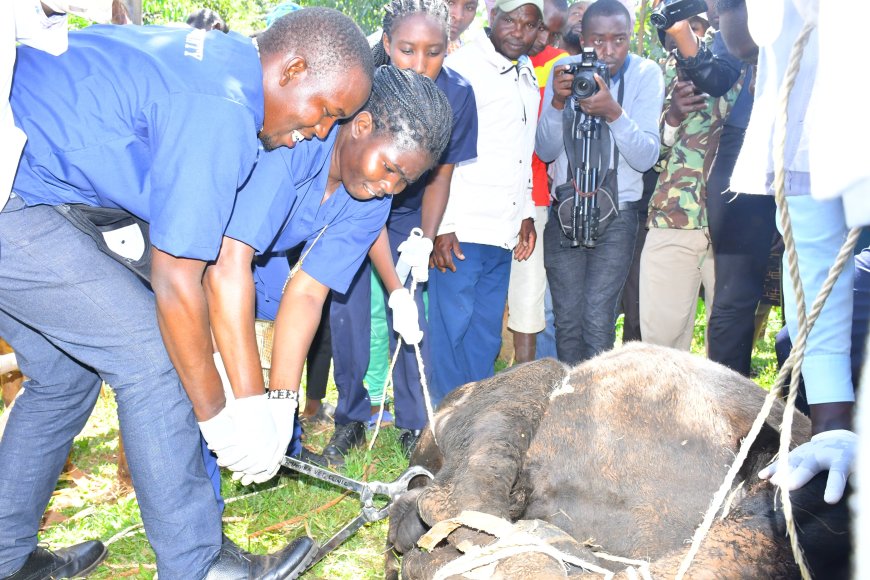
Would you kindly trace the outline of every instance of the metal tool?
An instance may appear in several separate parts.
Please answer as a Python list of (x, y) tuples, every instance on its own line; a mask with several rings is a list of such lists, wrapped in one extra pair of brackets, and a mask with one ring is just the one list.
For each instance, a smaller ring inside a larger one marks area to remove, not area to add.
[[(306, 570), (315, 565), (367, 523), (379, 521), (387, 517), (392, 502), (406, 491), (412, 479), (421, 475), (433, 479), (433, 475), (422, 466), (411, 466), (394, 481), (387, 483), (375, 481), (371, 482), (358, 481), (331, 471), (286, 455), (280, 463), (285, 467), (338, 486), (357, 494), (362, 505), (360, 514), (353, 519), (321, 546)], [(373, 501), (376, 496), (383, 496), (390, 498), (383, 507), (378, 508)]]

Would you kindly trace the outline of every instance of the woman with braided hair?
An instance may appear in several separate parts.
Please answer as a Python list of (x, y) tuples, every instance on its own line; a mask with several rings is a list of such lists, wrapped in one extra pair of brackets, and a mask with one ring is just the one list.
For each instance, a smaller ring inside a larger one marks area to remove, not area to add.
[[(383, 394), (376, 391), (385, 383), (389, 358), (387, 340), (392, 351), (397, 343), (395, 331), (378, 341), (377, 316), (387, 317), (382, 326), (391, 327), (402, 336), (404, 342), (394, 370), (395, 424), (400, 430), (399, 438), (406, 453), (412, 448), (427, 420), (414, 344), (419, 343), (424, 368), (428, 368), (428, 341), (422, 338), (428, 330), (425, 317), (418, 317), (421, 330), (417, 330), (417, 311), (423, 312), (423, 284), (427, 279), (432, 244), (446, 206), (454, 164), (476, 158), (477, 128), (476, 104), (471, 86), (458, 74), (442, 67), (447, 52), (449, 25), (449, 10), (445, 0), (391, 0), (385, 7), (382, 42), (372, 48), (375, 65), (390, 63), (398, 68), (412, 70), (431, 79), (446, 95), (454, 114), (450, 143), (435, 168), (393, 201), (388, 221), (369, 255), (379, 277), (371, 274), (368, 261), (345, 294), (333, 296), (330, 318), (332, 330), (334, 377), (340, 395), (335, 415), (335, 433), (324, 450), (324, 456), (331, 464), (341, 465), (348, 450), (365, 444), (366, 427), (374, 417)], [(419, 285), (413, 297), (405, 287), (408, 272)], [(405, 330), (410, 325), (413, 337)]]
[[(221, 278), (234, 264), (255, 262), (248, 289), (216, 298), (236, 303), (239, 314), (237, 332), (254, 332), (253, 316), (275, 321), (268, 397), (296, 398), (299, 388), (304, 361), (321, 315), (323, 304), (329, 291), (345, 292), (388, 217), (391, 199), (437, 162), (448, 143), (453, 118), (446, 98), (431, 80), (411, 72), (384, 65), (375, 71), (371, 97), (355, 116), (335, 128), (324, 138), (298, 143), (293, 149), (283, 148), (261, 153), (257, 166), (239, 196), (218, 257), (207, 283), (216, 293), (226, 287)], [(293, 416), (274, 417), (294, 456), (301, 452), (298, 423), (295, 430)], [(286, 251), (304, 246), (292, 279)], [(244, 484), (267, 481), (275, 471), (238, 476)], [(258, 356), (257, 352), (238, 352), (231, 355), (245, 358)]]

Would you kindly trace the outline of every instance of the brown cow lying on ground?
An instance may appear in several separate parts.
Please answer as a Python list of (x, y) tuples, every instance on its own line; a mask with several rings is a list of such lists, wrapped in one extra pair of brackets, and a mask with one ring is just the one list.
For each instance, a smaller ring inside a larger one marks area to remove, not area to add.
[[(673, 577), (694, 533), (760, 408), (765, 394), (751, 381), (705, 359), (669, 349), (634, 343), (570, 369), (553, 360), (537, 361), (456, 390), (443, 401), (435, 417), (436, 446), (428, 429), (410, 460), (437, 474), (433, 483), (407, 492), (395, 505), (391, 514), (389, 542), (403, 557), (402, 574), (405, 579), (430, 578), (447, 563), (458, 559), (469, 546), (490, 544), (494, 537), (467, 527), (458, 528), (430, 552), (415, 546), (418, 539), (433, 525), (471, 509), (531, 525), (544, 540), (564, 552), (618, 573), (627, 566), (595, 556), (594, 551), (650, 562), (652, 578)], [(785, 534), (785, 523), (772, 486), (754, 475), (775, 455), (783, 406), (777, 404), (737, 479), (726, 516), (715, 523), (686, 577), (700, 578), (799, 578)], [(826, 472), (792, 495), (801, 542), (817, 578), (848, 577), (850, 546), (847, 501), (830, 507), (822, 501)], [(526, 553), (507, 558), (480, 571), (477, 577), (544, 578), (585, 573), (581, 568), (568, 567), (541, 553)], [(794, 445), (808, 440), (810, 424), (805, 416), (795, 414)], [(388, 577), (396, 577), (395, 559), (388, 558)]]

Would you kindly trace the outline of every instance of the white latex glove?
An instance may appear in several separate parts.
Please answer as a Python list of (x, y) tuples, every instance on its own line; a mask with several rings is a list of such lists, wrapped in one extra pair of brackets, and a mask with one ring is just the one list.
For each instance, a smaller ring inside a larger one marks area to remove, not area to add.
[(833, 430), (820, 433), (812, 437), (811, 441), (799, 446), (789, 453), (788, 460), (791, 468), (787, 482), (782, 481), (782, 477), (777, 472), (777, 461), (760, 471), (758, 475), (761, 479), (770, 479), (773, 484), (786, 487), (790, 491), (800, 488), (821, 471), (829, 471), (824, 499), (828, 504), (835, 504), (842, 498), (847, 480), (851, 473), (856, 453), (858, 436), (849, 430)]
[(278, 439), (278, 434), (269, 405), (270, 401), (263, 394), (237, 399), (229, 405), (230, 415), (235, 425), (238, 445), (243, 449), (244, 455), (240, 460), (231, 463), (223, 462), (218, 456), (218, 464), (235, 472), (260, 473), (272, 469), (275, 457), (279, 450), (280, 443)]
[(219, 465), (235, 464), (243, 460), (245, 456), (245, 451), (239, 444), (236, 426), (228, 405), (212, 418), (198, 423), (201, 433), (207, 444), (208, 448), (217, 455), (217, 461)]
[(293, 435), (294, 417), (297, 406), (297, 399), (267, 399), (268, 405), (277, 433), (277, 446), (269, 468), (259, 472), (236, 472), (232, 474), (233, 479), (239, 481), (246, 486), (252, 483), (263, 483), (276, 475), (280, 467), (280, 461), (285, 455)]
[[(428, 281), (429, 259), (433, 249), (433, 241), (423, 236), (423, 231), (419, 228), (414, 228), (408, 238), (398, 246), (399, 258), (397, 265), (397, 273), (410, 270), (413, 280), (419, 283)], [(406, 280), (400, 280), (403, 284)]]
[(393, 330), (401, 335), (402, 339), (408, 344), (414, 345), (419, 343), (423, 337), (423, 333), (420, 328), (419, 323), (417, 306), (408, 290), (404, 288), (400, 288), (393, 291), (389, 296), (388, 304), (392, 311), (393, 321)]

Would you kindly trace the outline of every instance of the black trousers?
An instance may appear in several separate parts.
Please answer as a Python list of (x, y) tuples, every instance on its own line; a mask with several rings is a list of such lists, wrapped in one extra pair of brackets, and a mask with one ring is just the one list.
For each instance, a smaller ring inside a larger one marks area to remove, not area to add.
[(776, 206), (773, 196), (738, 194), (726, 191), (744, 138), (744, 130), (727, 126), (723, 129), (718, 150), (707, 183), (707, 206), (709, 226), (715, 258), (715, 297), (708, 328), (708, 348), (709, 358), (749, 377), (754, 333), (755, 312), (763, 291), (763, 285), (769, 255), (776, 230), (775, 220)]
[(306, 399), (321, 400), (325, 397), (332, 357), (332, 353), (329, 310), (331, 301), (331, 293), (329, 293), (325, 302), (319, 326), (313, 339), (307, 355), (306, 378)]

